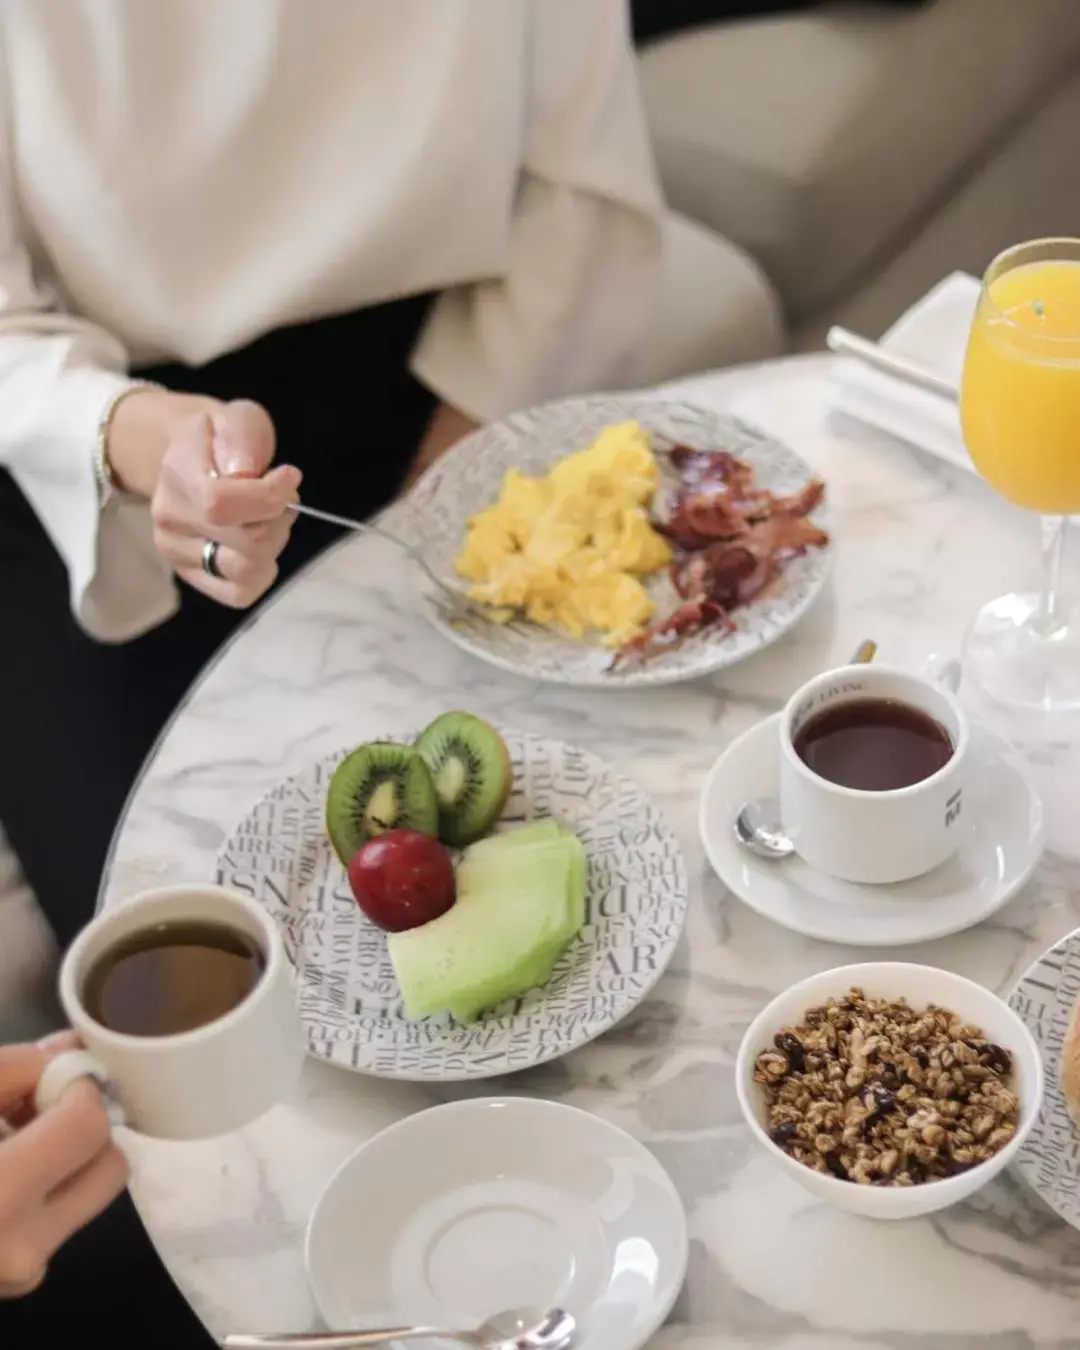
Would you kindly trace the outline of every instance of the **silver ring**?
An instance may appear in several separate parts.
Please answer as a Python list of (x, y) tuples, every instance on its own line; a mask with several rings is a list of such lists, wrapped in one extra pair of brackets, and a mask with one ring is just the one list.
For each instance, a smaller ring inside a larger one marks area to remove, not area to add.
[(223, 579), (217, 564), (217, 556), (220, 546), (217, 540), (206, 540), (203, 545), (201, 558), (202, 568), (207, 575), (215, 579)]

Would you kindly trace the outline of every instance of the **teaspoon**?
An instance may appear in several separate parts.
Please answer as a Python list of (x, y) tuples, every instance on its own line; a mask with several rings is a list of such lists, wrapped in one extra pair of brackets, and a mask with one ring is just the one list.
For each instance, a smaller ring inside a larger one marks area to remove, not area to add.
[(348, 1332), (229, 1335), (223, 1343), (224, 1350), (356, 1350), (393, 1341), (432, 1339), (454, 1341), (477, 1350), (567, 1350), (577, 1330), (573, 1315), (559, 1308), (550, 1309), (522, 1308), (501, 1313), (487, 1320), (474, 1331), (437, 1329), (428, 1327), (399, 1327), (380, 1330)]

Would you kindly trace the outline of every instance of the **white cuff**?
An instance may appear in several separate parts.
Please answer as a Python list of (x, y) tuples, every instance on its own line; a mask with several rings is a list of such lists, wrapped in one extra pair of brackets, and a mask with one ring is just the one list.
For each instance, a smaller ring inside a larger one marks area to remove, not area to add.
[(87, 366), (66, 370), (53, 398), (49, 431), (28, 435), (9, 467), (68, 568), (72, 613), (90, 637), (109, 643), (132, 639), (170, 617), (179, 601), (171, 572), (154, 547), (148, 505), (116, 499), (101, 512), (93, 461), (98, 423), (109, 402), (131, 382), (127, 376)]

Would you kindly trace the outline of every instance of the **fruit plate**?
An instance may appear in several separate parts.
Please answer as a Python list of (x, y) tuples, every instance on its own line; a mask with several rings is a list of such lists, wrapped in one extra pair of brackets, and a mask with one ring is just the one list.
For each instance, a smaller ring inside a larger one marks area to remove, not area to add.
[(1045, 1091), (1036, 1121), (1019, 1154), (1013, 1168), (1062, 1219), (1080, 1230), (1080, 1127), (1073, 1121), (1059, 1082), (1059, 1060), (1074, 1006), (1080, 995), (1080, 928), (1067, 935), (1039, 957), (1020, 979), (1008, 1001), (1032, 1034), (1042, 1055), (1045, 1074)]
[(386, 1078), (448, 1082), (481, 1079), (526, 1069), (564, 1055), (609, 1030), (645, 998), (671, 959), (684, 922), (688, 891), (686, 865), (677, 841), (641, 788), (584, 750), (521, 731), (502, 729), (511, 757), (515, 782), (500, 823), (504, 827), (552, 817), (577, 831), (588, 858), (587, 923), (562, 956), (548, 984), (497, 1008), (472, 1025), (461, 1025), (446, 1015), (413, 1022), (406, 1020), (383, 933), (361, 914), (325, 831), (324, 810), (329, 778), (347, 751), (330, 754), (270, 791), (236, 827), (218, 855), (216, 881), (255, 898), (277, 921), (298, 972), (300, 1007), (311, 1054), (341, 1067)]
[[(814, 474), (809, 465), (785, 445), (737, 419), (682, 402), (631, 396), (572, 400), (524, 412), (476, 431), (434, 465), (395, 511), (394, 530), (420, 548), (436, 573), (459, 585), (453, 563), (464, 542), (469, 518), (497, 498), (507, 469), (515, 467), (532, 474), (545, 473), (561, 457), (587, 446), (606, 425), (632, 418), (652, 432), (657, 445), (680, 443), (701, 449), (728, 449), (753, 465), (760, 485), (777, 494), (795, 493)], [(801, 619), (821, 591), (831, 569), (834, 547), (813, 549), (788, 563), (773, 588), (754, 602), (733, 612), (736, 630), (726, 635), (707, 630), (686, 638), (677, 646), (610, 671), (611, 652), (597, 643), (576, 641), (530, 623), (495, 624), (478, 617), (451, 617), (435, 588), (416, 571), (416, 591), (424, 615), (451, 641), (489, 664), (524, 678), (581, 687), (633, 687), (660, 686), (700, 678), (749, 657), (779, 639)], [(661, 617), (681, 602), (664, 572), (647, 583)], [(660, 501), (677, 479), (660, 454)], [(827, 530), (831, 528), (826, 505), (812, 512), (812, 520)]]

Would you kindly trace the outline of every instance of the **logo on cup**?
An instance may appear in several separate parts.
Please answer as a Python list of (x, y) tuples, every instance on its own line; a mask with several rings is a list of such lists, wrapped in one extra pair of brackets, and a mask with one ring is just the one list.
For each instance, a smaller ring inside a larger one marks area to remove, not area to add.
[(962, 790), (957, 790), (946, 802), (945, 826), (948, 828), (958, 819), (961, 814), (962, 808)]
[(806, 720), (814, 713), (836, 701), (861, 694), (865, 691), (865, 681), (861, 679), (847, 679), (833, 682), (802, 703), (793, 714), (791, 721), (792, 735), (796, 734)]

